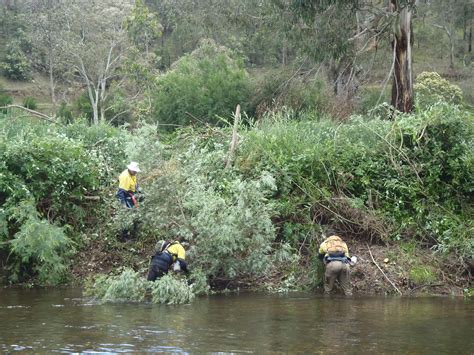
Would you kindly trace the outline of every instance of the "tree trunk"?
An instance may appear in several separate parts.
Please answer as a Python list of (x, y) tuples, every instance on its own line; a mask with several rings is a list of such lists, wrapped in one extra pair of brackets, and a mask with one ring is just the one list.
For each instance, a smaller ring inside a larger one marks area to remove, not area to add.
[(469, 37), (468, 52), (471, 53), (472, 51), (472, 25), (470, 26)]
[(449, 36), (450, 44), (450, 68), (453, 69), (454, 69), (454, 41), (451, 35)]
[(391, 10), (398, 12), (397, 21), (395, 25), (395, 30), (393, 44), (395, 52), (394, 75), (392, 90), (392, 97), (391, 104), (398, 110), (402, 112), (409, 112), (413, 111), (413, 83), (412, 60), (412, 47), (413, 43), (412, 28), (412, 11), (410, 7), (406, 6), (400, 9), (398, 5), (398, 0), (391, 0)]
[(287, 65), (287, 48), (286, 41), (284, 41), (282, 48), (282, 65), (285, 66)]
[(147, 32), (145, 30), (145, 47), (146, 57), (148, 60), (149, 51), (148, 36)]
[(450, 63), (449, 67), (452, 69), (454, 69), (454, 45), (453, 32), (455, 31), (454, 29), (450, 31), (448, 27), (436, 24), (434, 24), (434, 26), (441, 29), (445, 31), (448, 37), (449, 42), (450, 46)]
[[(87, 88), (89, 96), (89, 97), (93, 111), (93, 122), (94, 126), (99, 124), (98, 105), (99, 95), (98, 89), (94, 89), (94, 93), (93, 94), (92, 88), (89, 84)], [(95, 98), (94, 96), (95, 93)]]
[(358, 89), (359, 85), (357, 77), (358, 74), (352, 64), (353, 63), (347, 63), (342, 61), (338, 62), (332, 59), (329, 64), (329, 78), (333, 85), (333, 91), (335, 96), (344, 102), (352, 100)]
[(105, 121), (105, 109), (106, 89), (106, 79), (101, 79), (100, 84), (100, 104), (101, 102), (100, 109), (100, 120), (103, 124)]
[(54, 110), (56, 107), (55, 88), (54, 79), (54, 72), (53, 67), (52, 54), (50, 54), (49, 61), (49, 74), (50, 84), (51, 98)]

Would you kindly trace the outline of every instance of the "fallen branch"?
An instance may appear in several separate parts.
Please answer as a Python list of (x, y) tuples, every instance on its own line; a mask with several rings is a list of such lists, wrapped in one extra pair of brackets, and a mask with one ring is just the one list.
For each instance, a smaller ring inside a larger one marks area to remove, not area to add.
[(371, 252), (370, 248), (368, 244), (366, 244), (367, 247), (371, 258), (373, 262), (377, 267), (383, 275), (390, 283), (397, 292), (401, 295), (402, 295), (402, 293), (396, 286), (388, 277), (385, 273), (377, 263), (374, 258)]
[(100, 200), (100, 196), (92, 196), (86, 195), (82, 197), (86, 200), (100, 201), (98, 200)]
[(29, 109), (25, 107), (17, 105), (6, 105), (8, 106), (4, 106), (0, 107), (0, 109), (18, 108), (38, 117), (44, 120), (48, 121), (52, 123), (59, 124), (59, 122), (58, 122), (51, 117), (47, 115), (37, 111)]
[(205, 122), (197, 117), (188, 112), (185, 112), (186, 115), (206, 126), (208, 126), (210, 125), (206, 122)]

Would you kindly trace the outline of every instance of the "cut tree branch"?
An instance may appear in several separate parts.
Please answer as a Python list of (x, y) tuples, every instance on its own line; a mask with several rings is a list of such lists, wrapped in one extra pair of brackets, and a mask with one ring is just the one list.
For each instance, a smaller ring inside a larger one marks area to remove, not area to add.
[(47, 115), (42, 113), (22, 106), (16, 105), (6, 105), (8, 106), (4, 106), (0, 107), (0, 109), (4, 109), (15, 108), (23, 110), (44, 120), (51, 122), (51, 123), (60, 124), (60, 123), (53, 118)]

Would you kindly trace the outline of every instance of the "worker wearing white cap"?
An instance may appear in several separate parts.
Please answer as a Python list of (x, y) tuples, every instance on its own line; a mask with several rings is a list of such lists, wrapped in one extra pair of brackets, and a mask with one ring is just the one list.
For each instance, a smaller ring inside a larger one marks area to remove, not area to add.
[(137, 181), (137, 174), (140, 170), (137, 162), (132, 161), (123, 172), (119, 175), (119, 187), (116, 195), (120, 202), (126, 206), (127, 208), (131, 208), (138, 205), (135, 198), (135, 193), (139, 191), (139, 187)]

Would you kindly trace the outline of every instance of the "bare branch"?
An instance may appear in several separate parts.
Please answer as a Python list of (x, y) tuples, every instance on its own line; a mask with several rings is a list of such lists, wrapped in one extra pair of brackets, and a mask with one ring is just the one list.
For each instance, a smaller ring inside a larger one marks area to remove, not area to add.
[(4, 109), (15, 108), (23, 110), (37, 117), (55, 124), (60, 124), (59, 122), (54, 119), (54, 118), (42, 113), (22, 106), (16, 105), (6, 105), (8, 106), (4, 106), (0, 107), (0, 109)]
[(369, 245), (367, 243), (366, 245), (367, 247), (370, 255), (373, 262), (383, 275), (389, 282), (396, 291), (401, 295), (402, 295), (402, 293), (397, 287), (388, 277), (385, 273), (377, 263), (374, 258), (370, 249)]

